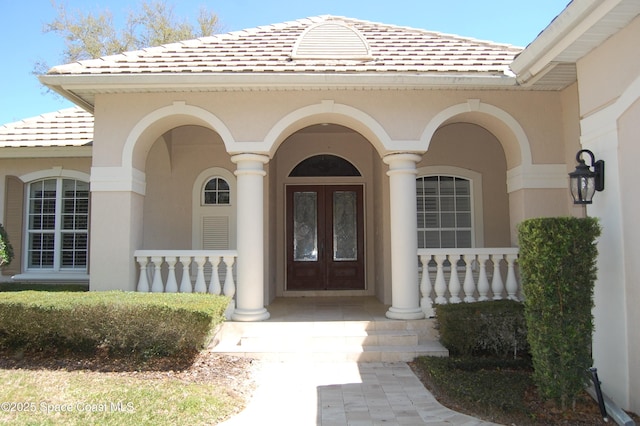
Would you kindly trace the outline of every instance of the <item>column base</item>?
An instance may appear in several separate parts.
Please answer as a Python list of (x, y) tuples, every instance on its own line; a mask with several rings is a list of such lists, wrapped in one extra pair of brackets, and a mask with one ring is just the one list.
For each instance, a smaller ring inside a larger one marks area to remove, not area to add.
[(392, 306), (386, 313), (386, 317), (390, 319), (407, 320), (412, 320), (421, 319), (425, 318), (425, 314), (420, 307), (408, 309), (402, 308), (397, 308)]
[(231, 320), (235, 321), (244, 322), (254, 322), (267, 320), (270, 316), (270, 313), (264, 308), (252, 310), (240, 309), (236, 309), (231, 316)]

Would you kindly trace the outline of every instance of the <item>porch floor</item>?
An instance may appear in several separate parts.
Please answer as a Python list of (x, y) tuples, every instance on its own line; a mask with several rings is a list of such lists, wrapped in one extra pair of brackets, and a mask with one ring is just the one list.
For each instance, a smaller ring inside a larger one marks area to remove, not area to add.
[(270, 318), (265, 322), (302, 322), (347, 321), (392, 321), (385, 316), (389, 306), (383, 304), (376, 298), (372, 296), (365, 297), (283, 297), (277, 298), (266, 308), (270, 314)]

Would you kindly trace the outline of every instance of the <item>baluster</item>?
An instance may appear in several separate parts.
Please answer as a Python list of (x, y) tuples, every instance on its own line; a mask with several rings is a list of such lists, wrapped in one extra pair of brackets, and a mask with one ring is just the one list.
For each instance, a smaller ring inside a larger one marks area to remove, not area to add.
[(431, 298), (432, 286), (431, 281), (429, 275), (428, 264), (431, 257), (430, 255), (420, 255), (420, 261), (422, 265), (422, 275), (420, 285), (420, 291), (422, 295), (420, 305), (422, 310), (427, 318), (431, 318), (435, 316), (435, 312), (433, 306)]
[(150, 258), (154, 265), (154, 275), (152, 283), (151, 291), (155, 293), (161, 293), (164, 291), (164, 287), (161, 274), (162, 256), (154, 256)]
[(175, 272), (175, 266), (178, 259), (174, 256), (166, 256), (165, 261), (168, 266), (168, 274), (165, 292), (170, 293), (176, 293), (178, 290), (177, 282)]
[(473, 276), (472, 265), (476, 255), (470, 254), (463, 255), (463, 259), (466, 265), (465, 268), (465, 277), (463, 287), (465, 295), (464, 302), (471, 303), (476, 301), (474, 296), (475, 288), (475, 284)]
[(447, 257), (446, 255), (435, 255), (434, 259), (436, 263), (437, 270), (435, 282), (435, 289), (436, 297), (435, 302), (438, 304), (446, 304), (447, 302), (445, 295), (447, 289), (447, 285), (444, 277), (443, 264)]
[(225, 311), (225, 317), (227, 320), (231, 319), (233, 314), (235, 311), (236, 303), (234, 299), (236, 289), (233, 277), (233, 264), (235, 260), (234, 256), (224, 256), (223, 260), (225, 264), (226, 268), (226, 273), (225, 280), (223, 288), (223, 294), (230, 298), (229, 304)]
[(460, 256), (455, 256), (449, 255), (450, 269), (449, 290), (450, 296), (449, 303), (460, 303), (461, 301), (459, 295), (461, 290), (461, 286), (460, 281), (458, 276), (457, 265)]
[(487, 276), (486, 263), (489, 259), (489, 255), (478, 255), (477, 259), (480, 267), (478, 283), (478, 290), (479, 296), (478, 301), (485, 301), (489, 300), (487, 296), (490, 288)]
[(148, 279), (147, 275), (147, 271), (148, 257), (142, 256), (136, 259), (140, 266), (140, 272), (138, 284), (137, 289), (138, 292), (148, 292), (150, 291)]
[(206, 293), (207, 289), (206, 284), (204, 273), (204, 266), (206, 262), (206, 257), (202, 256), (198, 256), (193, 258), (197, 265), (197, 273), (195, 286), (194, 291), (198, 293)]
[(219, 276), (218, 267), (223, 258), (217, 256), (215, 257), (209, 257), (209, 260), (212, 266), (212, 273), (209, 288), (209, 293), (216, 295), (219, 295), (221, 292), (221, 286)]
[(500, 263), (503, 256), (502, 254), (492, 254), (493, 270), (493, 274), (491, 287), (493, 295), (493, 300), (501, 300), (504, 287), (503, 281), (501, 276), (500, 267)]
[(506, 254), (506, 260), (508, 265), (508, 269), (506, 283), (506, 288), (509, 300), (520, 301), (517, 295), (518, 289), (518, 284), (516, 278), (514, 264), (517, 258), (517, 254)]
[(226, 266), (226, 274), (223, 291), (224, 295), (233, 300), (235, 293), (235, 285), (233, 277), (233, 270), (234, 256), (224, 256), (224, 262)]
[(191, 293), (193, 290), (190, 276), (190, 272), (191, 256), (180, 256), (179, 260), (182, 265), (182, 274), (180, 286), (180, 293)]

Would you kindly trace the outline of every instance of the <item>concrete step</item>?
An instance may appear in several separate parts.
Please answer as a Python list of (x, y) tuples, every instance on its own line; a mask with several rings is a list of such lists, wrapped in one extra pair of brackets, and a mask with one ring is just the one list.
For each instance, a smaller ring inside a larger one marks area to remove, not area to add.
[(311, 348), (315, 350), (320, 350), (324, 347), (349, 346), (413, 346), (418, 345), (418, 335), (414, 332), (403, 330), (375, 330), (367, 332), (363, 331), (359, 332), (328, 334), (325, 330), (320, 334), (313, 333), (297, 335), (288, 335), (276, 334), (278, 335), (266, 334), (244, 335), (240, 337), (238, 345), (246, 348), (265, 347), (273, 348), (275, 350), (286, 350), (292, 347), (296, 348), (300, 346)]
[(314, 350), (310, 348), (300, 347), (295, 349), (274, 351), (268, 348), (256, 348), (252, 351), (239, 346), (231, 347), (217, 347), (210, 349), (214, 352), (270, 361), (301, 361), (334, 362), (354, 361), (359, 362), (409, 362), (420, 356), (448, 356), (448, 351), (438, 342), (413, 346), (371, 346), (367, 347), (357, 346), (350, 347), (344, 346), (336, 348), (324, 348), (320, 350)]
[(248, 323), (228, 322), (223, 325), (210, 348), (211, 351), (255, 358), (274, 360), (312, 359), (316, 361), (344, 361), (379, 362), (412, 361), (415, 357), (424, 355), (439, 356), (447, 356), (448, 352), (437, 339), (437, 334), (431, 320), (420, 320), (416, 321), (326, 321), (304, 322), (270, 322)]

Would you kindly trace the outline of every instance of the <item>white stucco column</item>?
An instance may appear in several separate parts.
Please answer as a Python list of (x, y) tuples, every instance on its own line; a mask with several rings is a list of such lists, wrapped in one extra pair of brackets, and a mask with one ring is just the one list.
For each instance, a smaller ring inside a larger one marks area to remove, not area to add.
[(269, 161), (269, 157), (259, 154), (241, 154), (231, 157), (232, 161), (238, 165), (235, 174), (237, 178), (237, 249), (238, 253), (236, 307), (231, 319), (238, 321), (260, 321), (268, 319), (270, 315), (264, 306), (264, 212), (263, 204), (264, 196), (263, 189), (265, 172), (262, 166)]
[(391, 254), (392, 282), (392, 305), (386, 313), (387, 318), (404, 320), (425, 318), (420, 305), (419, 285), (418, 278), (416, 182), (416, 163), (422, 159), (419, 155), (406, 153), (388, 155), (383, 159), (390, 169), (388, 173), (390, 185)]

